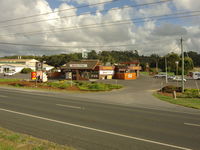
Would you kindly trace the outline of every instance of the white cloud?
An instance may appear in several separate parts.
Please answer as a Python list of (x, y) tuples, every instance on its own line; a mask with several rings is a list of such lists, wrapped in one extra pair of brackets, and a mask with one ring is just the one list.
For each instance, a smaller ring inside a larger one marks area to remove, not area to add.
[[(194, 25), (192, 21), (190, 24), (175, 25), (173, 22), (169, 23), (159, 23), (154, 20), (147, 22), (135, 24), (130, 22), (129, 24), (115, 25), (97, 27), (93, 28), (93, 27), (68, 31), (46, 33), (42, 33), (37, 35), (21, 36), (0, 36), (0, 42), (26, 43), (46, 45), (74, 46), (78, 47), (92, 45), (127, 45), (134, 44), (133, 47), (126, 46), (115, 48), (103, 48), (105, 47), (96, 48), (96, 50), (119, 49), (124, 50), (129, 49), (138, 49), (143, 54), (148, 54), (155, 53), (164, 54), (175, 49), (178, 50), (179, 44), (176, 40), (183, 36), (185, 40), (185, 46), (190, 50), (195, 50), (200, 52), (200, 28), (199, 24)], [(5, 1), (0, 1), (0, 16), (1, 20), (5, 20), (20, 17), (55, 11), (55, 13), (27, 19), (4, 23), (0, 24), (1, 27), (12, 23), (15, 24), (32, 21), (50, 19), (49, 21), (8, 28), (0, 28), (1, 35), (23, 32), (30, 32), (44, 30), (57, 30), (57, 28), (65, 28), (76, 27), (78, 28), (90, 24), (96, 24), (141, 17), (146, 17), (172, 13), (174, 11), (170, 5), (166, 3), (147, 7), (125, 9), (121, 9), (113, 11), (111, 10), (106, 13), (99, 12), (96, 14), (91, 14), (72, 17), (60, 18), (66, 16), (77, 15), (77, 8), (66, 3), (62, 3), (59, 7), (53, 10), (49, 5), (46, 0), (34, 0), (36, 1), (28, 0), (15, 0), (14, 5), (12, 0), (7, 0)], [(0, 55), (29, 54), (53, 54), (63, 52), (79, 51), (83, 48), (51, 48), (10, 46), (0, 45)], [(192, 10), (197, 8), (199, 2), (191, 0), (190, 1), (184, 0), (180, 5), (175, 1), (174, 5), (178, 10), (185, 9)], [(106, 1), (104, 0), (100, 1), (88, 0), (77, 0), (77, 3), (82, 4), (92, 4)], [(74, 8), (69, 11), (57, 12), (60, 10), (67, 9)], [(55, 20), (50, 20), (54, 18), (59, 18)]]

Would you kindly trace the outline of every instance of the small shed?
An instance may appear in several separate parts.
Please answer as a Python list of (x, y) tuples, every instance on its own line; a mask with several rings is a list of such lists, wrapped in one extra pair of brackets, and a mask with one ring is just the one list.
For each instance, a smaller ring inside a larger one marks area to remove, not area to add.
[(140, 76), (139, 75), (141, 68), (139, 61), (134, 61), (132, 62), (125, 62), (118, 64), (120, 65), (115, 66), (115, 78), (118, 79), (131, 80), (136, 79)]

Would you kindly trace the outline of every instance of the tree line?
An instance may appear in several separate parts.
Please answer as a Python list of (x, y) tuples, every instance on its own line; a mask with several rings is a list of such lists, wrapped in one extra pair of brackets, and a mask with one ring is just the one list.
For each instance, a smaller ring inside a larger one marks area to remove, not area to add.
[[(165, 58), (167, 61), (167, 67), (170, 72), (176, 72), (180, 73), (181, 71), (181, 56), (175, 53), (168, 53), (168, 54), (164, 56), (160, 56), (157, 54), (153, 54), (149, 56), (141, 55), (140, 56), (137, 50), (127, 51), (102, 51), (97, 53), (95, 50), (91, 50), (93, 51), (88, 52), (88, 58), (86, 59), (99, 59), (104, 65), (108, 62), (111, 64), (115, 64), (123, 62), (139, 61), (144, 71), (148, 65), (151, 68), (155, 68), (157, 72), (158, 71), (165, 71)], [(21, 56), (22, 59), (37, 59), (37, 60), (46, 62), (47, 64), (55, 67), (59, 67), (65, 64), (70, 61), (78, 61), (82, 59), (82, 53), (73, 53), (69, 54), (63, 54), (47, 56), (46, 55), (40, 56)], [(200, 55), (196, 52), (191, 51), (189, 52), (184, 54), (185, 58), (185, 67), (186, 73), (194, 67), (200, 67)], [(18, 58), (18, 56), (7, 56), (3, 58)]]

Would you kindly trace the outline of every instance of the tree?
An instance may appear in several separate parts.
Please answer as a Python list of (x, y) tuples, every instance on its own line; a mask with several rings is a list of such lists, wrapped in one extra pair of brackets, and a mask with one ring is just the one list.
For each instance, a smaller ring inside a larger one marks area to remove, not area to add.
[(95, 50), (92, 50), (92, 51), (88, 53), (88, 59), (98, 59), (99, 58), (98, 55)]
[(30, 68), (23, 68), (21, 71), (21, 73), (26, 74), (33, 72), (34, 71)]
[(174, 62), (178, 61), (179, 63), (180, 59), (180, 58), (178, 54), (171, 52), (173, 53), (169, 53), (166, 57), (167, 57), (167, 62), (168, 70), (175, 73), (176, 71), (176, 63)]
[(192, 58), (194, 65), (194, 67), (200, 67), (200, 54), (199, 54), (196, 52), (191, 51), (187, 53), (190, 58)]
[[(189, 74), (187, 73), (194, 68), (193, 60), (189, 57), (185, 57), (184, 60), (184, 64), (185, 74)], [(181, 62), (180, 65), (182, 64)]]

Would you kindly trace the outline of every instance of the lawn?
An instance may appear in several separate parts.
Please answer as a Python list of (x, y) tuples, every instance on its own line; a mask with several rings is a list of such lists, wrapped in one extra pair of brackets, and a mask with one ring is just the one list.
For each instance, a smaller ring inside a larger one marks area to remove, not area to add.
[(154, 93), (154, 96), (161, 100), (169, 102), (174, 104), (181, 105), (187, 107), (198, 109), (200, 109), (200, 98), (179, 98), (175, 99), (170, 96), (166, 96), (161, 94), (162, 93)]
[(0, 150), (74, 150), (76, 149), (66, 146), (59, 145), (45, 140), (43, 140), (26, 135), (13, 132), (6, 129), (0, 128)]
[(20, 79), (8, 79), (0, 78), (0, 82), (13, 82), (20, 81)]

